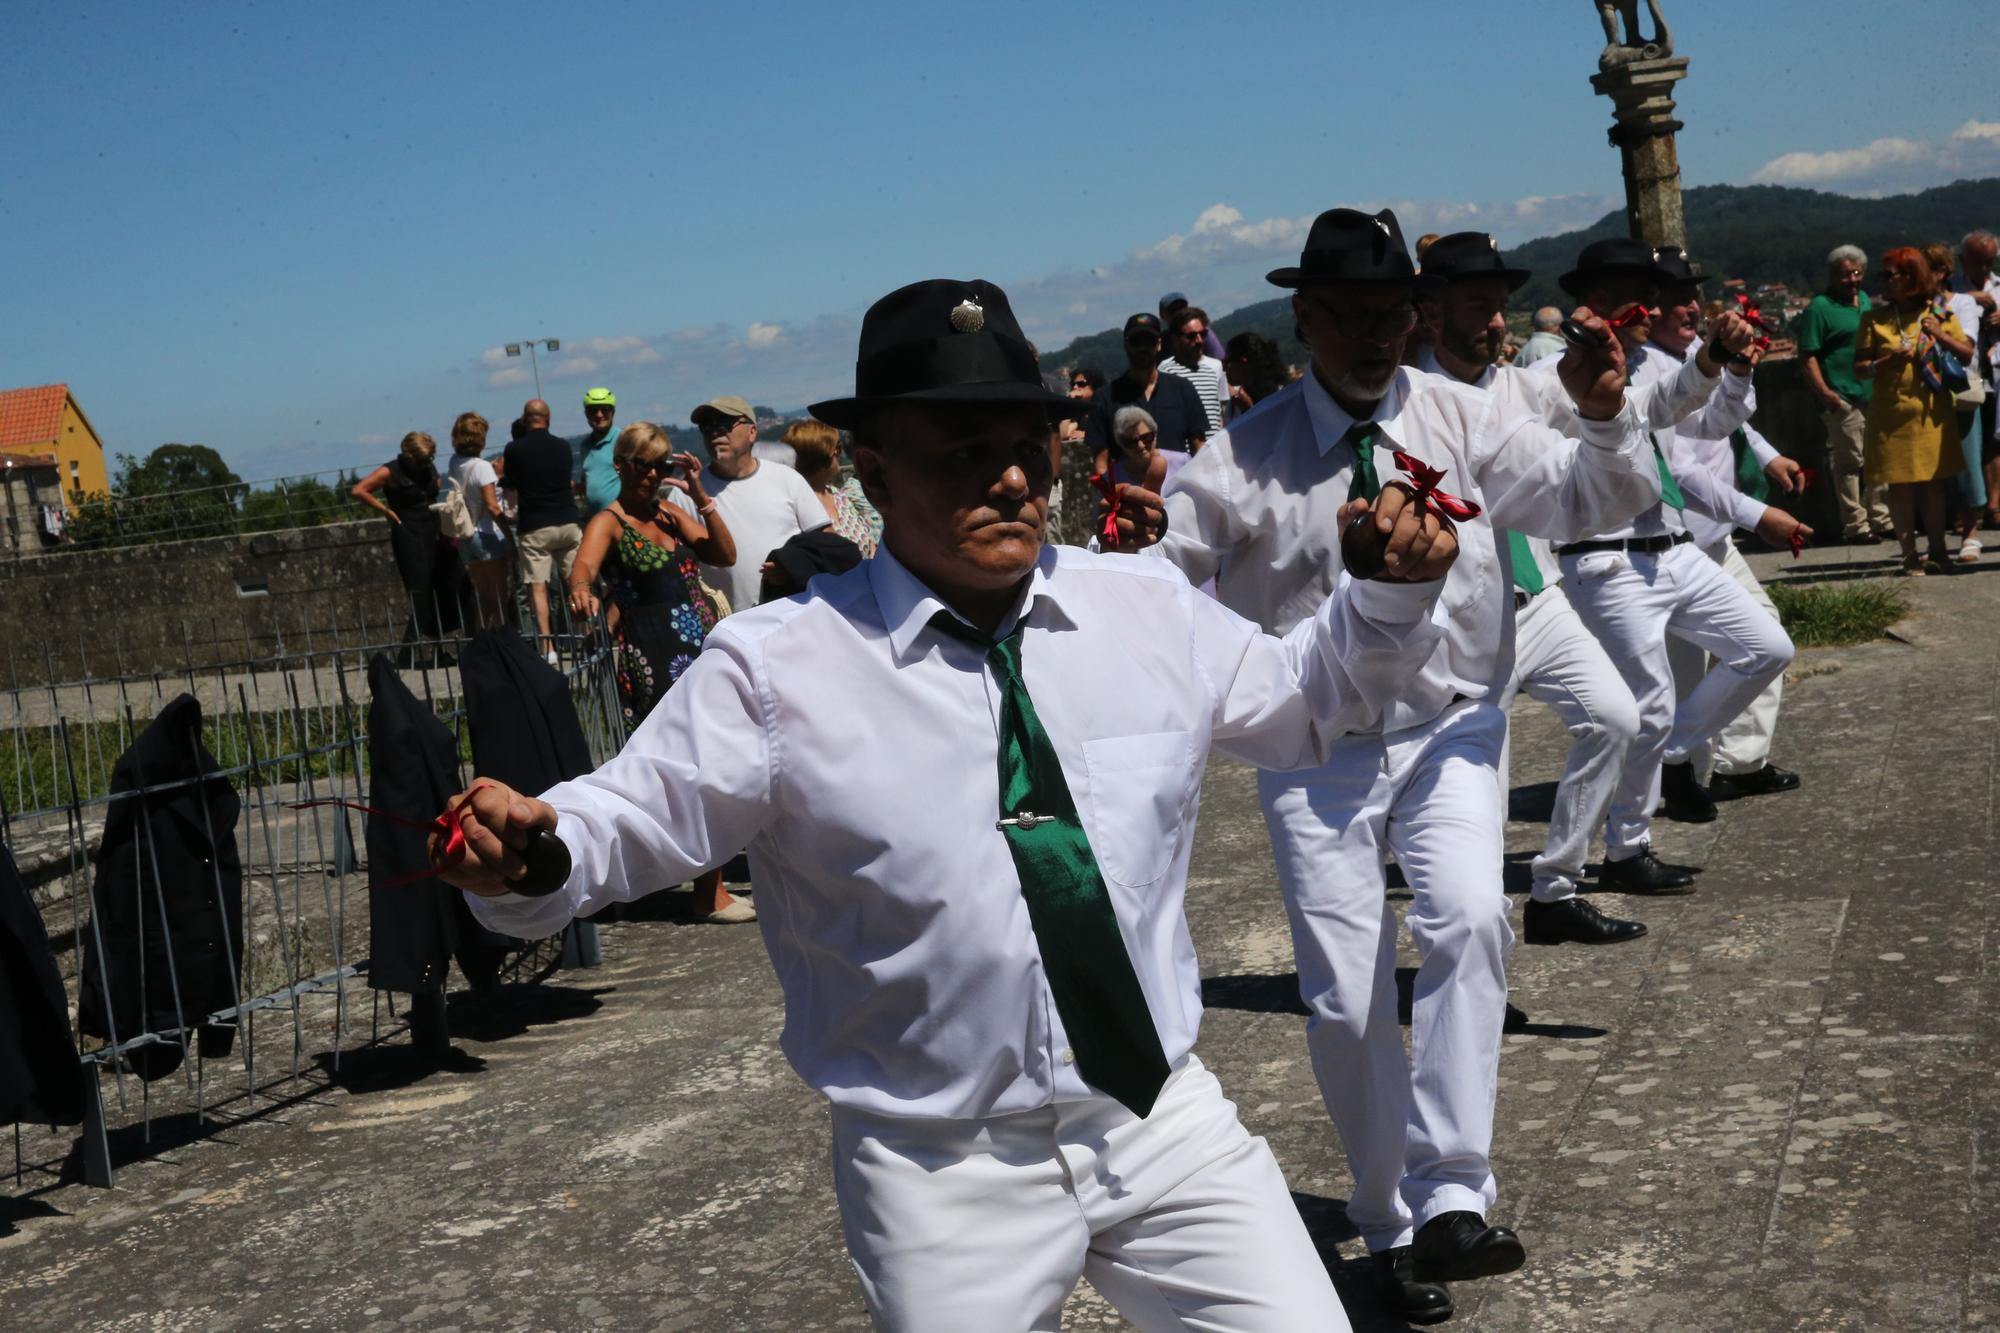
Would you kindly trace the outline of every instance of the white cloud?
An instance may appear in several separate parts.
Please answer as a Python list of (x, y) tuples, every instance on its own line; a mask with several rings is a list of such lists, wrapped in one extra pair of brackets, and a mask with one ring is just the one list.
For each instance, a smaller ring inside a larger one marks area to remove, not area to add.
[(377, 447), (389, 444), (393, 438), (389, 435), (380, 433), (367, 433), (356, 436), (353, 441), (356, 445), (367, 447)]
[(755, 348), (768, 348), (774, 346), (785, 332), (784, 325), (777, 323), (752, 322), (746, 330), (745, 341), (748, 346)]
[(1878, 138), (1860, 147), (1786, 153), (1766, 163), (1750, 176), (1751, 183), (1805, 187), (1873, 195), (1919, 190), (1961, 179), (2000, 173), (2000, 122), (1967, 121), (1942, 140), (1923, 140), (1894, 136)]
[(504, 388), (528, 385), (533, 382), (530, 371), (527, 367), (509, 366), (489, 374), (485, 381), (488, 388)]

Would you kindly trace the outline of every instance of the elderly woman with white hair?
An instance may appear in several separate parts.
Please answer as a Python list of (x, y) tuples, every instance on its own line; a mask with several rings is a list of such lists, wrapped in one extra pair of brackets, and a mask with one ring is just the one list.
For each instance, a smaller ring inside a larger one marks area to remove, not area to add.
[(1868, 257), (1857, 246), (1839, 245), (1828, 254), (1828, 286), (1809, 303), (1794, 328), (1807, 385), (1819, 403), (1825, 429), (1832, 477), (1845, 540), (1852, 545), (1876, 545), (1895, 528), (1886, 503), (1886, 487), (1869, 485), (1864, 478), (1864, 421), (1872, 386), (1854, 373), (1854, 351), (1862, 320), (1872, 305), (1863, 285)]
[(1145, 409), (1134, 404), (1117, 409), (1112, 422), (1113, 446), (1109, 469), (1117, 483), (1133, 485), (1156, 494), (1162, 491), (1166, 483), (1191, 457), (1187, 453), (1158, 447), (1159, 434), (1156, 419)]

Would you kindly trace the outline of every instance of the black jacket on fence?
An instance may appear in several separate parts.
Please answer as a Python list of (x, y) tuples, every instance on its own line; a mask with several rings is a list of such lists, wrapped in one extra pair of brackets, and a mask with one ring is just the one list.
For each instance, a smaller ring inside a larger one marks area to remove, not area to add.
[[(451, 958), (475, 988), (491, 985), (511, 941), (477, 924), (459, 890), (435, 878), (389, 883), (429, 868), (428, 833), (372, 814), (367, 818), (366, 837), (370, 877), (371, 987), (420, 995), (444, 990)], [(461, 789), (455, 736), (428, 705), (406, 688), (388, 657), (378, 653), (369, 661), (370, 806), (426, 822), (438, 815)]]
[[(549, 666), (520, 634), (505, 629), (481, 631), (461, 652), (460, 669), (476, 776), (494, 779), (528, 795), (538, 795), (558, 783), (591, 771), (594, 767), (565, 674)], [(614, 903), (589, 918), (600, 921), (616, 920), (623, 905)]]
[[(237, 1004), (236, 978), (243, 959), (243, 881), (235, 833), (241, 801), (201, 740), (202, 708), (192, 695), (183, 694), (168, 703), (113, 766), (108, 810), (92, 890), (92, 922), (87, 925), (78, 1023), (83, 1034), (123, 1043), (142, 1033), (196, 1026), (205, 1015)], [(179, 1069), (183, 1053), (178, 1041), (128, 1051), (125, 1063), (145, 1080), (158, 1079)], [(214, 1059), (230, 1052), (234, 1025), (200, 1027), (201, 1055)]]
[(85, 1085), (69, 1024), (66, 995), (41, 918), (8, 850), (0, 846), (0, 1123), (78, 1124), (84, 1116)]

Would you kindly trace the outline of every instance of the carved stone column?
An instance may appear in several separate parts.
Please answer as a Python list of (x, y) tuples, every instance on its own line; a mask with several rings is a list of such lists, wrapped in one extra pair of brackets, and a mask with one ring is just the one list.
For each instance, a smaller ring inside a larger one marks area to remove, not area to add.
[(1686, 76), (1687, 56), (1635, 60), (1605, 69), (1590, 80), (1595, 91), (1613, 99), (1615, 121), (1607, 136), (1620, 151), (1626, 192), (1628, 228), (1632, 237), (1652, 245), (1687, 246), (1675, 135), (1684, 125), (1673, 117), (1672, 85)]

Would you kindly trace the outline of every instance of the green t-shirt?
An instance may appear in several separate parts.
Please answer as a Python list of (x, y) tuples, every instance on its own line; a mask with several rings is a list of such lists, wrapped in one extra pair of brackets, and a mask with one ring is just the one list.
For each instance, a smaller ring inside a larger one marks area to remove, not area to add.
[(1823, 293), (1816, 295), (1798, 321), (1796, 333), (1801, 355), (1818, 357), (1827, 386), (1856, 406), (1866, 405), (1871, 395), (1871, 385), (1856, 378), (1854, 370), (1855, 344), (1862, 315), (1871, 309), (1870, 296), (1864, 291), (1858, 293), (1858, 306), (1848, 306), (1835, 302)]

